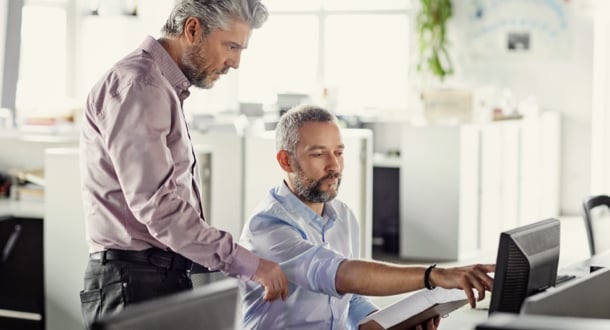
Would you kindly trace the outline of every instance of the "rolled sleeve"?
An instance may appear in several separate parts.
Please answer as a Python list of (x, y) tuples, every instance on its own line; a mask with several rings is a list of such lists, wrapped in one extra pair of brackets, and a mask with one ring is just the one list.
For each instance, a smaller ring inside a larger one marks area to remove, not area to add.
[(343, 295), (338, 293), (335, 284), (336, 275), (338, 267), (345, 258), (321, 246), (313, 246), (302, 253), (282, 263), (280, 263), (288, 278), (299, 286), (304, 287), (312, 291), (322, 293), (336, 297), (340, 297)]

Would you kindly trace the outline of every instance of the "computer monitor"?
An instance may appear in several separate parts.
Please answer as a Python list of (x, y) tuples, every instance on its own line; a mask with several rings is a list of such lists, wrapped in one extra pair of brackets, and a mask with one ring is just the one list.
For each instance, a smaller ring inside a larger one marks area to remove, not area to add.
[(610, 274), (610, 268), (603, 268), (594, 272), (575, 279), (536, 295), (527, 298), (523, 304), (521, 314), (528, 315), (567, 316), (571, 317), (588, 318), (599, 318), (610, 319)]
[(228, 278), (186, 291), (153, 300), (140, 303), (129, 307), (117, 314), (97, 321), (92, 324), (92, 330), (156, 330), (169, 329), (176, 330), (207, 329), (230, 330), (235, 329), (238, 307), (238, 279)]
[(523, 302), (528, 297), (555, 285), (559, 260), (560, 244), (560, 224), (559, 220), (551, 218), (509, 230), (501, 233), (497, 255), (496, 266), (489, 310), (489, 315), (496, 312), (519, 313)]

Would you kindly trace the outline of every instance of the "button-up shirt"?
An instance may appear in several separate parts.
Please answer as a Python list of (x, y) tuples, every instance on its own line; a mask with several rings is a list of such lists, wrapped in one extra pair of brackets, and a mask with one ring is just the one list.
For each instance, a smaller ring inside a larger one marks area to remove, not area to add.
[(189, 95), (190, 82), (159, 42), (149, 35), (141, 46), (114, 65), (92, 89), (88, 96), (80, 143), (80, 159), (83, 197), (89, 250), (95, 252), (107, 249), (138, 250), (154, 247), (172, 250), (210, 269), (219, 269), (231, 275), (250, 279), (258, 266), (259, 258), (234, 242), (230, 234), (211, 227), (205, 222), (200, 193), (201, 182), (194, 150), (182, 107), (183, 102)]
[(272, 303), (262, 301), (264, 292), (262, 287), (255, 283), (241, 283), (243, 303), (243, 329), (357, 329), (358, 322), (370, 313), (377, 309), (367, 298), (354, 294), (341, 294), (336, 291), (335, 282), (338, 266), (347, 258), (351, 259), (359, 257), (359, 232), (358, 223), (352, 211), (342, 202), (336, 199), (324, 204), (323, 215), (319, 215), (297, 198), (284, 183), (270, 191), (255, 210), (253, 215), (244, 227), (240, 242), (244, 246), (260, 256), (279, 263), (289, 279), (289, 295), (286, 301), (277, 300)]

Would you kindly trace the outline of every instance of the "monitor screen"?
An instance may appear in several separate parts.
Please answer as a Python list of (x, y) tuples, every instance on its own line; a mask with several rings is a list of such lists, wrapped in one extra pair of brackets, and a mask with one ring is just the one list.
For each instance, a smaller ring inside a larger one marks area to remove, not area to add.
[(496, 267), (489, 311), (490, 315), (495, 312), (519, 313), (524, 300), (528, 297), (555, 285), (559, 260), (560, 242), (560, 221), (552, 218), (526, 225), (501, 233), (497, 255)]

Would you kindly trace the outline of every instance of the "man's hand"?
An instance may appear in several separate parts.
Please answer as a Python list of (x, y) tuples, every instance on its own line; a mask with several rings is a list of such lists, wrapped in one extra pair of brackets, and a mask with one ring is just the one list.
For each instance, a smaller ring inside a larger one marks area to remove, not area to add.
[(436, 316), (432, 318), (419, 325), (414, 328), (416, 330), (437, 330), (440, 323), (440, 316)]
[[(476, 307), (476, 301), (482, 301), (485, 297), (485, 291), (491, 291), (493, 280), (488, 274), (495, 271), (495, 265), (491, 264), (483, 265), (478, 264), (469, 266), (452, 268), (444, 268), (433, 269), (430, 275), (430, 279), (434, 285), (446, 288), (458, 288), (464, 290), (468, 298), (470, 304), (472, 308)], [(479, 295), (475, 298), (473, 290), (476, 289)]]
[(285, 301), (287, 299), (288, 289), (288, 281), (284, 273), (281, 268), (277, 263), (261, 258), (257, 269), (252, 279), (262, 285), (265, 290), (265, 294), (263, 298), (264, 301), (273, 301), (280, 297)]
[(384, 330), (385, 328), (375, 321), (373, 320), (371, 320), (363, 324), (359, 325), (359, 330)]

